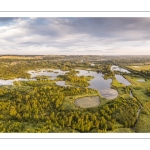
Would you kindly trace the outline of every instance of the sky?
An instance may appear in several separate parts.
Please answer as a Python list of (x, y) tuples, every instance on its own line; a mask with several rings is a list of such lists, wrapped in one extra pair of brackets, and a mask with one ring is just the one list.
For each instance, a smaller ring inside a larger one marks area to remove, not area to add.
[(21, 55), (84, 55), (150, 55), (150, 18), (130, 17), (123, 18), (103, 17), (94, 17), (90, 18), (86, 17), (82, 18), (79, 17), (75, 18), (59, 18), (55, 17), (37, 18), (24, 18), (0, 17), (0, 55), (8, 54)]

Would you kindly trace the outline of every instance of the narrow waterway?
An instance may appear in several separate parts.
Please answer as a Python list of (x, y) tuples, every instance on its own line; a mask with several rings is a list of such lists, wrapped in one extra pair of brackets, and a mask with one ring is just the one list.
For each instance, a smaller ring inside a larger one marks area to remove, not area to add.
[(121, 75), (115, 75), (115, 77), (119, 83), (121, 83), (127, 86), (131, 85), (132, 84)]
[[(140, 112), (142, 110), (142, 106), (140, 102), (139, 103), (140, 106), (137, 112), (137, 115), (136, 120), (133, 127), (131, 128), (134, 132), (135, 130), (135, 128), (139, 118)], [(130, 96), (134, 98), (134, 97), (131, 90), (130, 91)]]

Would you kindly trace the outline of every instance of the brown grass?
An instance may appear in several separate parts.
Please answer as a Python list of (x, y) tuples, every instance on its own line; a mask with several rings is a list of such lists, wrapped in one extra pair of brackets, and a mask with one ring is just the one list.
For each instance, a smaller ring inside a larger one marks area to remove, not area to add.
[(24, 56), (1, 56), (0, 59), (42, 59), (42, 56), (32, 56), (28, 57)]

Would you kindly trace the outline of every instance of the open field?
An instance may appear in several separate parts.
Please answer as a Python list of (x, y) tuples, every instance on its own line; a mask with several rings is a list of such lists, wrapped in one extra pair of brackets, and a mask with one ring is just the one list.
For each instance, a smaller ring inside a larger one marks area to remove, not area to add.
[(0, 59), (42, 59), (42, 56), (31, 56), (33, 57), (29, 56), (0, 56)]
[(135, 131), (138, 132), (150, 132), (150, 97), (146, 94), (147, 90), (150, 86), (150, 80), (146, 80), (146, 82), (140, 82), (136, 81), (140, 78), (137, 77), (125, 76), (132, 84), (132, 93), (134, 97), (140, 101), (143, 107), (141, 112), (139, 116), (139, 119), (136, 126), (135, 127)]
[(149, 70), (150, 69), (150, 65), (143, 65), (139, 66), (128, 66), (126, 67), (136, 71), (147, 70)]
[(82, 108), (86, 108), (98, 106), (100, 103), (99, 97), (98, 96), (92, 97), (94, 96), (90, 97), (86, 97), (80, 98), (75, 100), (75, 105), (81, 107)]

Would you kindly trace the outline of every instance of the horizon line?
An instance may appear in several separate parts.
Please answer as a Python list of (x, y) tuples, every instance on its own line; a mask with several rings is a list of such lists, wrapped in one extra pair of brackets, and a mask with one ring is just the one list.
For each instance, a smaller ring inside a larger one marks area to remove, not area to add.
[(117, 54), (119, 55), (115, 54), (113, 55), (99, 54), (100, 55), (96, 54), (75, 54), (77, 55), (73, 54), (0, 54), (0, 56), (24, 56), (22, 55), (29, 56), (44, 56), (51, 55), (55, 56), (53, 55), (60, 56), (92, 56), (90, 55), (97, 56), (150, 56), (150, 54), (146, 55), (148, 54), (141, 54), (143, 55), (137, 54), (133, 54), (135, 55), (131, 54), (130, 55), (128, 54)]

